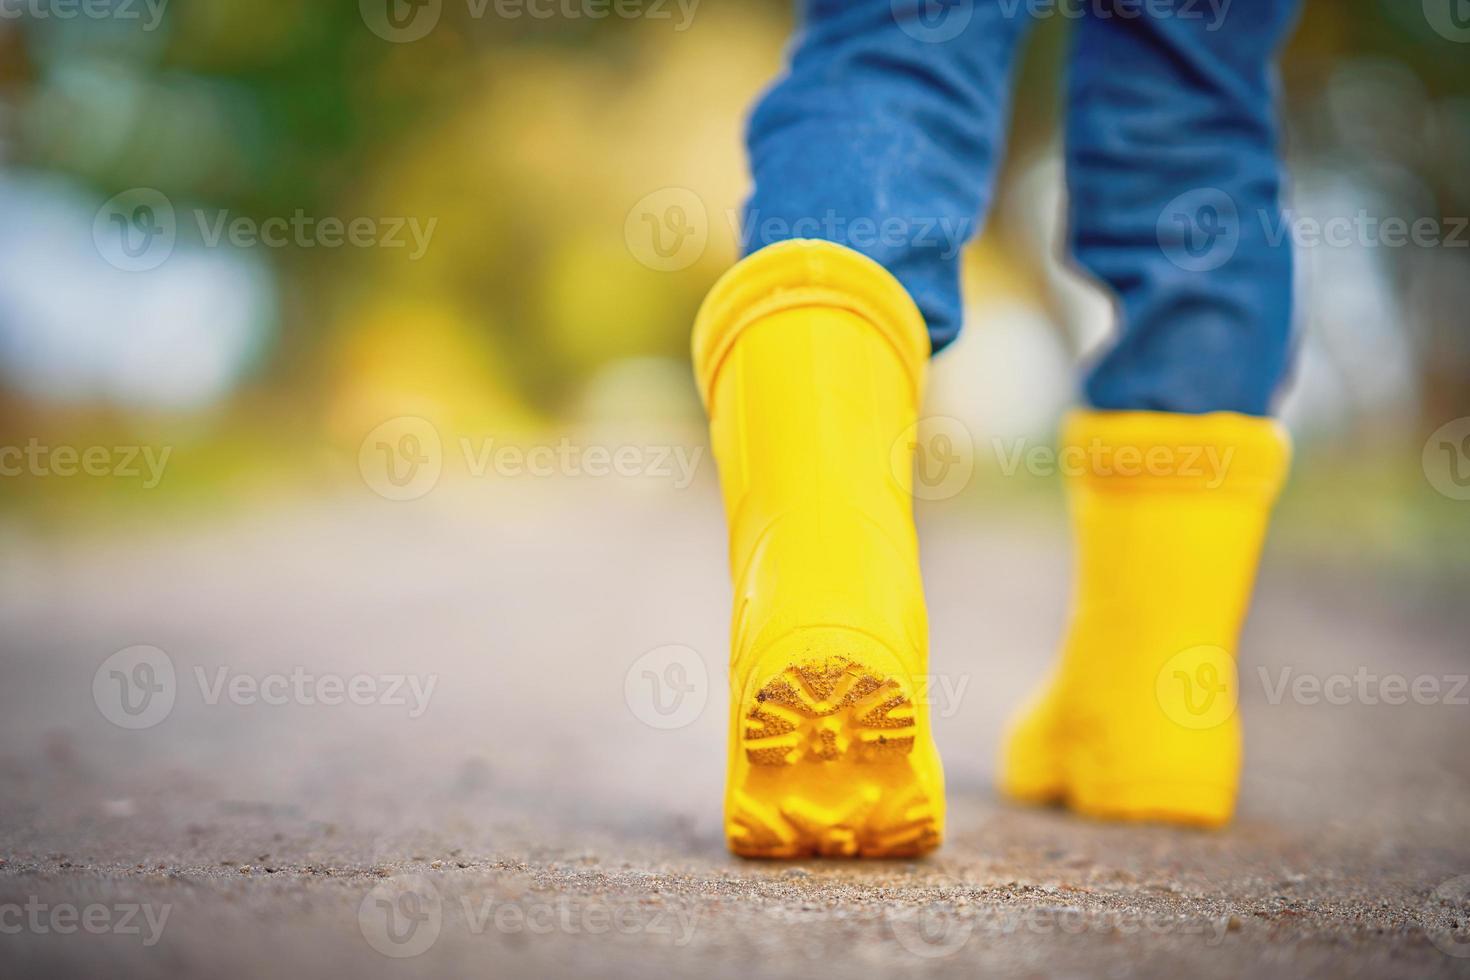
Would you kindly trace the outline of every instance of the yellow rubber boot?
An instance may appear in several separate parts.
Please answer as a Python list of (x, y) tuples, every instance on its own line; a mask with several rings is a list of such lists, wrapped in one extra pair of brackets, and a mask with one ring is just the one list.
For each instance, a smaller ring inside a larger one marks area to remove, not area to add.
[(729, 556), (733, 584), (730, 747), (725, 811), (728, 846), (740, 856), (914, 856), (939, 845), (943, 820), (942, 776), (924, 699), (928, 635), (911, 501), (912, 438), (930, 345), (920, 313), (902, 286), (880, 265), (852, 250), (827, 242), (789, 241), (760, 250), (732, 268), (714, 287), (698, 315), (693, 342), (696, 374), (709, 417), (729, 526)]
[(1081, 813), (1105, 819), (1153, 820), (1214, 827), (1228, 822), (1235, 806), (1241, 758), (1235, 654), (1270, 510), (1288, 467), (1289, 447), (1284, 431), (1272, 420), (1229, 413), (1079, 412), (1065, 425), (1063, 454), (1077, 536), (1077, 578), (1073, 616), (1058, 665), (1046, 686), (1011, 724), (1001, 760), (1001, 790), (1016, 799), (1065, 803)]

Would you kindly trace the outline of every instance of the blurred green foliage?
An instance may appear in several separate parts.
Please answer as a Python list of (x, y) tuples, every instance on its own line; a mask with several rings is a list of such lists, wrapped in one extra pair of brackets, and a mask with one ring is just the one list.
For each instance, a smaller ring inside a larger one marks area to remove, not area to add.
[[(445, 3), (438, 27), (414, 43), (387, 43), (367, 28), (356, 4), (192, 0), (168, 5), (162, 27), (153, 33), (115, 22), (34, 21), (6, 35), (6, 100), (17, 117), (14, 163), (71, 175), (95, 188), (99, 199), (135, 185), (258, 219), (294, 213), (354, 215), (368, 205), (412, 204), (441, 219), (436, 252), (456, 251), (429, 275), (404, 274), (372, 255), (291, 250), (273, 256), (286, 296), (278, 342), (258, 381), (293, 392), (323, 378), (344, 316), (377, 297), (381, 276), (398, 278), (402, 292), (435, 293), (496, 342), (483, 353), (503, 360), (502, 379), (523, 402), (546, 412), (562, 407), (600, 363), (635, 354), (680, 355), (692, 306), (720, 264), (700, 263), (682, 274), (644, 277), (608, 230), (641, 194), (667, 185), (693, 186), (709, 175), (691, 168), (717, 166), (726, 182), (702, 187), (721, 209), (738, 202), (740, 114), (776, 64), (791, 18), (783, 2), (700, 3), (686, 31), (665, 20), (501, 17), (467, 3)], [(1438, 39), (1416, 4), (1382, 0), (1338, 0), (1309, 4), (1285, 62), (1287, 107), (1295, 147), (1314, 154), (1364, 150), (1343, 144), (1343, 126), (1324, 102), (1334, 74), (1349, 62), (1377, 59), (1404, 68), (1427, 102), (1464, 98), (1470, 88), (1464, 47)], [(1388, 138), (1404, 127), (1403, 106), (1365, 102), (1350, 108), (1378, 139), (1368, 149), (1425, 181), (1443, 214), (1470, 211), (1464, 150)], [(1066, 20), (1054, 18), (1038, 30), (1019, 84), (1013, 157), (1032, 154), (1053, 137), (1065, 51)], [(686, 143), (716, 143), (702, 160)], [(565, 287), (541, 292), (548, 277)]]
[[(744, 193), (743, 118), (750, 102), (776, 73), (792, 26), (791, 10), (780, 0), (702, 1), (685, 31), (669, 20), (505, 17), (447, 0), (436, 29), (412, 43), (390, 43), (370, 30), (356, 3), (190, 0), (170, 3), (158, 31), (107, 21), (8, 21), (0, 26), (0, 123), (7, 170), (64, 175), (100, 202), (129, 187), (156, 187), (181, 207), (220, 209), (259, 220), (301, 212), (317, 216), (411, 216), (436, 222), (432, 249), (420, 262), (385, 249), (278, 249), (264, 256), (276, 277), (277, 321), (265, 356), (226, 404), (166, 424), (174, 437), (201, 447), (201, 478), (223, 486), (243, 470), (310, 455), (315, 435), (349, 449), (372, 424), (389, 415), (420, 410), (461, 429), (513, 431), (578, 414), (596, 384), (607, 403), (669, 403), (641, 387), (680, 372), (607, 373), (632, 359), (684, 360), (691, 317), (706, 288), (735, 255), (732, 214)], [(1403, 216), (1470, 214), (1470, 47), (1437, 36), (1416, 1), (1318, 0), (1309, 3), (1283, 61), (1284, 105), (1291, 157), (1313, 171), (1342, 171), (1382, 193)], [(1470, 281), (1465, 250), (1452, 255), (1393, 255), (1395, 283), (1410, 311), (1424, 421), (1470, 415), (1470, 360), (1458, 283)], [(1068, 24), (1055, 18), (1038, 27), (1020, 71), (1004, 199), (1019, 165), (1054, 149), (1063, 93)], [(694, 264), (670, 273), (640, 263), (625, 237), (624, 221), (639, 198), (666, 187), (691, 188), (709, 208), (710, 246)], [(1016, 271), (1017, 210), (999, 207), (970, 271), (975, 282), (1010, 281), (1039, 294), (1044, 280)], [(96, 427), (124, 432), (165, 422), (33, 404), (13, 394), (1, 396), (12, 429)], [(692, 384), (679, 379), (672, 401), (696, 419)]]

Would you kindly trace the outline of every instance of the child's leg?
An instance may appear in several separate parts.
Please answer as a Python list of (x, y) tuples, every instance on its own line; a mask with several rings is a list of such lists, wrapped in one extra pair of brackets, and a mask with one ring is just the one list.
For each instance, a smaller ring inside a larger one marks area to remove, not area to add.
[(1270, 507), (1287, 465), (1284, 434), (1265, 415), (1288, 362), (1291, 273), (1290, 244), (1269, 239), (1279, 220), (1279, 169), (1272, 113), (1271, 62), (1296, 0), (1236, 0), (1221, 24), (1208, 16), (1092, 16), (1079, 25), (1068, 131), (1073, 251), (1120, 299), (1120, 338), (1093, 370), (1085, 387), (1094, 410), (1073, 415), (1064, 434), (1079, 547), (1073, 617), (1054, 678), (1013, 725), (1002, 762), (1002, 787), (1019, 798), (1063, 800), (1092, 815), (1219, 825), (1233, 812), (1241, 756), (1234, 655)]
[(813, 0), (790, 73), (764, 98), (751, 123), (751, 151), (757, 187), (749, 206), (750, 254), (713, 288), (695, 324), (694, 362), (711, 429), (730, 529), (730, 566), (736, 593), (732, 626), (730, 750), (726, 802), (726, 833), (732, 850), (747, 856), (790, 857), (808, 854), (888, 856), (921, 854), (939, 844), (943, 823), (943, 781), (924, 702), (927, 630), (911, 504), (912, 451), (927, 356), (958, 327), (957, 254), (982, 205), (995, 159), (1005, 78), (1018, 25), (998, 17), (999, 3), (981, 2), (965, 32), (944, 42), (929, 41), (934, 22), (912, 20), (894, 0)]
[(1197, 17), (1089, 17), (1079, 24), (1071, 77), (1067, 137), (1068, 185), (1072, 211), (1071, 248), (1078, 261), (1116, 294), (1120, 304), (1120, 337), (1086, 379), (1087, 400), (1097, 409), (1199, 413), (1219, 410), (1266, 416), (1288, 364), (1292, 274), (1289, 236), (1280, 236), (1280, 166), (1274, 114), (1274, 53), (1294, 18), (1298, 0), (1235, 0), (1219, 22), (1200, 3)]
[(787, 73), (764, 95), (749, 121), (748, 144), (755, 189), (746, 207), (744, 229), (746, 253), (789, 238), (821, 239), (845, 245), (874, 259), (899, 279), (920, 307), (936, 352), (954, 339), (960, 327), (959, 251), (983, 219), (1000, 160), (1016, 50), (1030, 22), (1026, 3), (983, 0), (970, 4), (931, 5), (930, 0), (805, 0), (802, 27)]

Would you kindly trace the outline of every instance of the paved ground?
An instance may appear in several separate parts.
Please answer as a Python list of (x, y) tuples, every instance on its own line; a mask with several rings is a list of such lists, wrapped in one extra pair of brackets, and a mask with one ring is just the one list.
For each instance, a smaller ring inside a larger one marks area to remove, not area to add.
[[(940, 745), (950, 779), (949, 843), (918, 863), (745, 863), (724, 854), (718, 816), (723, 757), (725, 577), (717, 500), (705, 483), (684, 494), (572, 481), (526, 488), (444, 489), (417, 503), (393, 504), (354, 491), (339, 501), (58, 545), (11, 528), (0, 548), (0, 974), (152, 976), (691, 976), (1470, 976), (1463, 881), (1470, 868), (1470, 710), (1453, 677), (1466, 671), (1470, 616), (1449, 589), (1386, 588), (1365, 571), (1316, 569), (1273, 553), (1247, 640), (1248, 772), (1240, 821), (1222, 834), (1107, 826), (999, 803), (990, 783), (1002, 717), (1040, 673), (1058, 632), (1065, 597), (1066, 545), (1059, 525), (1016, 525), (948, 511), (930, 517), (923, 533), (933, 615)], [(1440, 678), (1439, 704), (1270, 703), (1284, 669), (1313, 676), (1393, 673)], [(140, 643), (168, 653), (174, 705), (122, 713), (120, 676), (164, 690), (165, 674), (107, 657)], [(705, 685), (690, 654), (639, 662), (644, 653), (670, 644), (691, 648), (712, 673)], [(645, 669), (686, 692), (652, 707)], [(352, 689), (365, 704), (321, 704)]]

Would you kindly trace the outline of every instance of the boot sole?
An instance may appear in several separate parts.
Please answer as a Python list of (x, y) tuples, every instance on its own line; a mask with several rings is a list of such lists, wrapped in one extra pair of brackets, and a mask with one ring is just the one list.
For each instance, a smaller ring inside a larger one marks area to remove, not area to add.
[(927, 715), (915, 706), (911, 680), (896, 670), (840, 654), (799, 658), (774, 671), (757, 672), (764, 680), (737, 703), (735, 746), (726, 816), (727, 837), (733, 853), (752, 858), (839, 857), (913, 857), (937, 848), (942, 838), (942, 786), (934, 786), (939, 764), (927, 728)]

